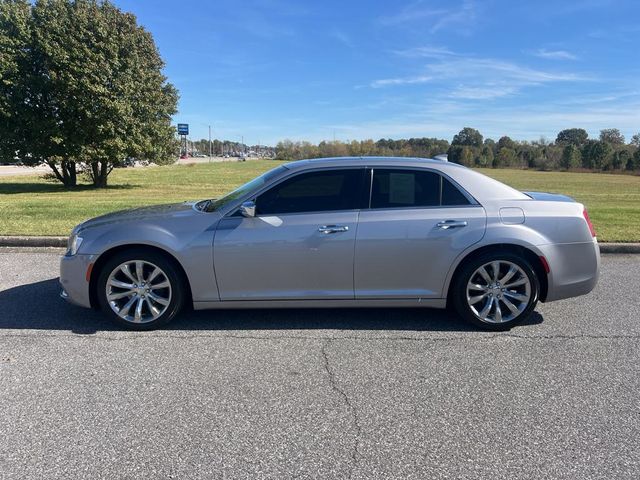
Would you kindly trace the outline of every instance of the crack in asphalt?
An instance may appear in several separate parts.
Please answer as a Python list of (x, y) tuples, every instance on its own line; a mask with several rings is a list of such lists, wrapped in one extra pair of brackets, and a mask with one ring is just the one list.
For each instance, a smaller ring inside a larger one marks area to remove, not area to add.
[(333, 391), (337, 393), (344, 401), (350, 414), (355, 430), (355, 437), (353, 446), (351, 452), (351, 461), (348, 478), (351, 479), (354, 471), (357, 466), (361, 454), (359, 450), (360, 439), (362, 431), (359, 421), (356, 408), (351, 402), (347, 394), (338, 384), (335, 373), (331, 367), (328, 355), (326, 349), (333, 340), (329, 339), (322, 343), (320, 351), (323, 358), (323, 366), (328, 376), (329, 382)]

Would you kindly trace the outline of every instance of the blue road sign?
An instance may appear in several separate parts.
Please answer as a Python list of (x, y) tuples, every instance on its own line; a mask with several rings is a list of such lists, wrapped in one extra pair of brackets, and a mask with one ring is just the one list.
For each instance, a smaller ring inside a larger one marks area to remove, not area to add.
[(180, 135), (188, 135), (189, 133), (189, 124), (179, 123), (177, 126), (179, 136)]

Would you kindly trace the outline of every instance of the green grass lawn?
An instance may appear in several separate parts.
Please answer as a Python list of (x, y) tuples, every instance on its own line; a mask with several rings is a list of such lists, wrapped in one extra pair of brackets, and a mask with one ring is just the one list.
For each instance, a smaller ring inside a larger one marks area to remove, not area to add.
[[(243, 162), (231, 162), (182, 166), (151, 167), (142, 169), (117, 169), (109, 176), (110, 188), (98, 191), (85, 186), (77, 190), (66, 190), (59, 184), (33, 176), (0, 177), (0, 235), (67, 235), (73, 226), (84, 220), (107, 212), (139, 206), (216, 197), (282, 162), (260, 160)], [(640, 241), (640, 177), (623, 175), (485, 169), (481, 172), (521, 190), (547, 191), (566, 194), (585, 204), (595, 225), (600, 241)]]

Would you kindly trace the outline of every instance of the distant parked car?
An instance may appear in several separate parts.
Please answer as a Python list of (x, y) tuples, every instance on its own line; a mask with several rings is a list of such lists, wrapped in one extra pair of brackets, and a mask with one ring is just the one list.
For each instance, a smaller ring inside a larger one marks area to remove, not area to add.
[(135, 167), (136, 163), (136, 162), (135, 158), (130, 157), (125, 159), (120, 163), (116, 165), (117, 167), (122, 168)]
[(547, 302), (585, 294), (593, 290), (598, 278), (600, 255), (595, 233), (584, 206), (565, 196), (545, 193), (523, 193), (461, 165), (436, 160), (364, 157), (297, 161), (277, 167), (218, 199), (150, 207), (109, 214), (84, 222), (73, 229), (61, 267), (62, 297), (80, 306), (99, 308), (122, 325), (143, 331), (169, 323), (187, 303), (196, 309), (310, 307), (453, 307), (460, 316), (481, 327), (494, 330), (506, 329), (528, 318), (539, 300)]
[(180, 159), (188, 159), (189, 157), (189, 155), (187, 154), (181, 154), (180, 157)]

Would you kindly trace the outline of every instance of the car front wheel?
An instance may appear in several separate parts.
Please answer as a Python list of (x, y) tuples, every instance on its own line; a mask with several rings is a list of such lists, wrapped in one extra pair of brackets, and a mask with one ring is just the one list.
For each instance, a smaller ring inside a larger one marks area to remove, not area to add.
[(137, 330), (152, 330), (167, 323), (176, 316), (182, 307), (183, 297), (179, 272), (171, 261), (160, 253), (136, 249), (119, 253), (108, 260), (100, 271), (97, 284), (97, 292), (101, 308), (118, 323), (127, 328)]
[(488, 330), (506, 330), (523, 321), (530, 315), (537, 303), (540, 289), (537, 275), (527, 260), (515, 254), (506, 254), (493, 253), (480, 256), (464, 265), (454, 284), (452, 304), (461, 316), (474, 324)]

